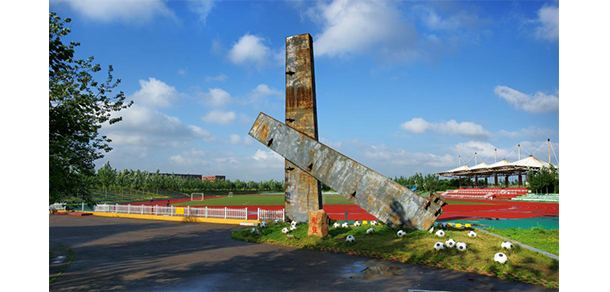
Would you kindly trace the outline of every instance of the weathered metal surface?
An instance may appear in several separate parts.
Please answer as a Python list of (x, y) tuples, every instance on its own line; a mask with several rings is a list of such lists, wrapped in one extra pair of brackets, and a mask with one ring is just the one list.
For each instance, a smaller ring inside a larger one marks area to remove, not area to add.
[(262, 113), (260, 113), (250, 131), (249, 135), (284, 157), (299, 168), (329, 186), (391, 227), (396, 228), (403, 226), (425, 230), (431, 228), (442, 211), (441, 207), (446, 204), (442, 198), (434, 196), (429, 200), (425, 199), (390, 179), (345, 156), (329, 147), (301, 133)]
[[(286, 106), (285, 117), (286, 125), (317, 141), (318, 137), (314, 72), (313, 55), (313, 40), (309, 34), (290, 36), (286, 40)], [(308, 212), (322, 209), (321, 184), (315, 178), (297, 167), (288, 160), (285, 160), (285, 200), (286, 216), (289, 220), (308, 221)]]

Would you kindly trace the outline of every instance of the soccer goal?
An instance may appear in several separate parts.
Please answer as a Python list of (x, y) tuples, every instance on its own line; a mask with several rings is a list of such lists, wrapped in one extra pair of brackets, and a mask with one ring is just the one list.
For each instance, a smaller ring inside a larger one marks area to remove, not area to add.
[(198, 200), (204, 200), (204, 193), (191, 193), (191, 201)]
[(233, 192), (229, 192), (227, 197), (233, 197)]

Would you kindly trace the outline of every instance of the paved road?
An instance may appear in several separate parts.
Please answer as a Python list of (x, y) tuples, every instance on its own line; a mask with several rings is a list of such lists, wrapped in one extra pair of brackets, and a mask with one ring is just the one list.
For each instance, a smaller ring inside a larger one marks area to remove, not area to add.
[[(50, 291), (109, 290), (152, 291), (386, 291), (430, 290), (455, 291), (545, 291), (541, 287), (517, 282), (512, 282), (484, 276), (353, 256), (242, 242), (230, 239), (230, 232), (240, 226), (215, 224), (171, 222), (99, 217), (82, 217), (50, 215), (50, 246), (67, 246), (73, 250), (74, 258), (72, 263), (66, 270), (50, 287)], [(382, 275), (363, 278), (360, 272), (366, 267), (373, 267), (381, 264), (388, 265), (395, 275)]]

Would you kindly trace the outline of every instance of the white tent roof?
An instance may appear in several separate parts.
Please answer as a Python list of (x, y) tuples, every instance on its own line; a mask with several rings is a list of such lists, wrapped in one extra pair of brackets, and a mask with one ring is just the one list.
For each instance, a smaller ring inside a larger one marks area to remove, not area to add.
[(541, 168), (543, 167), (550, 168), (550, 164), (546, 162), (540, 160), (530, 155), (530, 156), (527, 157), (523, 159), (510, 163), (509, 166), (518, 166), (532, 168)]
[(484, 169), (488, 168), (488, 165), (484, 162), (481, 163), (470, 168), (469, 170), (473, 170)]
[(489, 165), (488, 167), (491, 168), (495, 168), (509, 165), (509, 162), (505, 159), (504, 159), (500, 161)]

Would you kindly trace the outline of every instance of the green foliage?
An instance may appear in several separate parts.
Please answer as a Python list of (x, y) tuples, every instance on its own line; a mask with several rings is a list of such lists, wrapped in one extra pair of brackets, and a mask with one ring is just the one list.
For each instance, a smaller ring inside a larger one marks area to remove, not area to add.
[(557, 171), (555, 167), (551, 164), (550, 168), (543, 167), (537, 172), (529, 171), (527, 175), (528, 187), (532, 192), (537, 193), (559, 193), (559, 176)]
[(91, 186), (92, 178), (95, 173), (94, 164), (95, 160), (103, 157), (103, 153), (108, 152), (112, 149), (108, 144), (112, 141), (105, 136), (99, 137), (98, 131), (103, 123), (115, 124), (121, 118), (112, 118), (110, 114), (129, 107), (131, 103), (125, 105), (125, 97), (123, 92), (113, 95), (112, 90), (119, 85), (120, 80), (113, 81), (112, 69), (109, 65), (106, 81), (102, 82), (95, 81), (93, 74), (101, 71), (101, 65), (93, 63), (94, 58), (90, 57), (85, 60), (74, 58), (75, 48), (81, 44), (75, 42), (63, 43), (61, 39), (70, 33), (70, 29), (64, 26), (72, 21), (68, 18), (62, 19), (54, 13), (50, 13), (49, 18), (49, 186), (50, 204), (70, 198), (78, 198), (89, 201), (89, 190)]

